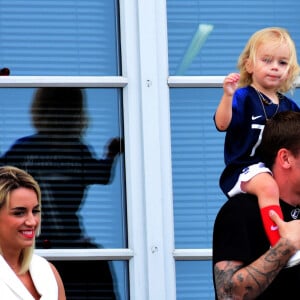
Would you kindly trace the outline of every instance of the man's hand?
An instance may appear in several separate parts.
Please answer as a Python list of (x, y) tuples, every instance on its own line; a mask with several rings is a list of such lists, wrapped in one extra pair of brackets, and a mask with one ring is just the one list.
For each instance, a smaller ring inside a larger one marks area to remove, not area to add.
[(294, 249), (295, 251), (300, 249), (300, 220), (295, 220), (288, 222), (283, 221), (275, 211), (271, 210), (270, 213), (270, 218), (275, 222), (278, 227), (281, 238), (286, 239)]

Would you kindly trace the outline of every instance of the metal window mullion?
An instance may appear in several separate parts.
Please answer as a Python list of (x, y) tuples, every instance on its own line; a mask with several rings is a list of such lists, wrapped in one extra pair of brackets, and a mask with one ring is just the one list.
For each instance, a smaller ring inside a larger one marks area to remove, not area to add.
[(44, 257), (50, 260), (130, 260), (133, 256), (133, 251), (129, 249), (35, 249), (35, 253)]
[(147, 294), (147, 299), (163, 300), (168, 299), (176, 299), (175, 284), (175, 268), (171, 250), (174, 246), (173, 241), (172, 205), (168, 205), (172, 202), (171, 193), (171, 174), (169, 102), (167, 80), (168, 70), (166, 20), (166, 2), (157, 0), (151, 1), (138, 0), (138, 26), (140, 74), (141, 103), (142, 147), (144, 178), (144, 192), (146, 239), (146, 258), (149, 288)]
[(212, 258), (212, 249), (177, 249), (173, 251), (173, 256), (175, 260), (211, 260)]
[[(172, 88), (172, 87), (177, 88), (198, 88), (205, 87), (203, 88), (212, 87), (222, 87), (225, 76), (169, 76), (168, 79), (168, 86)], [(296, 87), (300, 87), (300, 75), (295, 82)]]
[(133, 250), (134, 256), (129, 262), (130, 299), (147, 299), (147, 290), (149, 289), (146, 259), (146, 234), (144, 213), (145, 209), (143, 198), (144, 186), (144, 179), (142, 157), (142, 145), (141, 141), (142, 137), (141, 126), (141, 101), (140, 74), (138, 32), (137, 0), (119, 0), (120, 10), (121, 49), (123, 75), (128, 79), (128, 84), (123, 90), (123, 109), (125, 146), (126, 152), (125, 158), (127, 215), (128, 237), (128, 247)]
[(118, 76), (0, 76), (0, 87), (55, 87), (59, 86), (68, 87), (95, 87), (122, 88), (127, 85), (128, 81), (126, 77)]
[(170, 76), (168, 79), (168, 83), (169, 87), (190, 87), (188, 88), (196, 87), (200, 87), (198, 88), (205, 87), (222, 87), (223, 79), (224, 81), (224, 76)]

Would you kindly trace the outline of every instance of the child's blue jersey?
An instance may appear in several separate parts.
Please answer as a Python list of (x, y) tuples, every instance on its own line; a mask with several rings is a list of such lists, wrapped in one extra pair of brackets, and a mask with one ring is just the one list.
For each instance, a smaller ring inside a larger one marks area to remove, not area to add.
[[(277, 112), (291, 110), (296, 111), (300, 111), (300, 109), (294, 101), (283, 95), (280, 96), (279, 106), (273, 103), (269, 104), (262, 104), (257, 92), (253, 87), (249, 86), (238, 89), (233, 96), (232, 109), (232, 119), (230, 124), (226, 131), (226, 134), (224, 148), (224, 154), (225, 168), (220, 178), (220, 187), (226, 195), (233, 187), (243, 169), (248, 166), (262, 161), (257, 152), (257, 148), (261, 142), (262, 134), (267, 118), (269, 119), (273, 117)], [(263, 97), (269, 100), (264, 94)]]

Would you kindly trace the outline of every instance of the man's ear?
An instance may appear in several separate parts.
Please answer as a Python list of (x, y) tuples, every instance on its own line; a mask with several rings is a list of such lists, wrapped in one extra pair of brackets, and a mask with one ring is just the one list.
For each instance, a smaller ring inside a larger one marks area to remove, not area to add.
[(288, 150), (284, 148), (283, 148), (279, 150), (277, 154), (277, 158), (279, 159), (279, 162), (282, 167), (287, 169), (288, 168), (290, 167), (291, 159), (291, 152)]

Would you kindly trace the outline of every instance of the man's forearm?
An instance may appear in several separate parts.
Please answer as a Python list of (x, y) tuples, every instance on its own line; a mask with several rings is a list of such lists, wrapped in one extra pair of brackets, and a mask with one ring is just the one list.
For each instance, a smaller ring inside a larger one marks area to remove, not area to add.
[(289, 257), (293, 254), (290, 246), (285, 240), (281, 240), (275, 247), (270, 249), (265, 254), (249, 265), (245, 266), (242, 262), (234, 261), (225, 261), (219, 262), (215, 265), (214, 270), (215, 281), (218, 297), (219, 300), (227, 300), (232, 299), (236, 300), (243, 299), (254, 299), (262, 293), (270, 284), (286, 264)]

